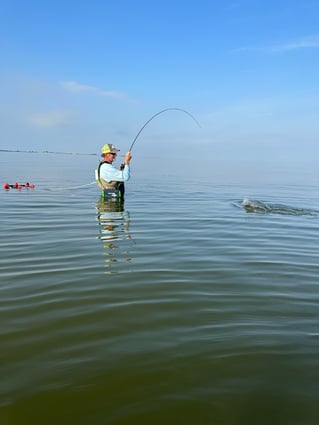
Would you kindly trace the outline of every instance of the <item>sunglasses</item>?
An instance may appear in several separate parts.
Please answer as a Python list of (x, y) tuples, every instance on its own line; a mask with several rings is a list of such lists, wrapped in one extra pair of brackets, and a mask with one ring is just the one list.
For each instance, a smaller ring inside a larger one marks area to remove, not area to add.
[(116, 153), (115, 153), (110, 152), (108, 153), (114, 156), (118, 154)]

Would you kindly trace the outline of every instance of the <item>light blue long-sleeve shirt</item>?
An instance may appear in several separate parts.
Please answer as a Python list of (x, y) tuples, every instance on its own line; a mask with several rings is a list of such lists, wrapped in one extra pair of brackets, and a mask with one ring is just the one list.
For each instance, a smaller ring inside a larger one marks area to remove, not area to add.
[(104, 180), (108, 182), (115, 181), (124, 182), (129, 180), (130, 178), (130, 166), (125, 164), (125, 166), (123, 170), (119, 170), (116, 168), (111, 164), (107, 163), (103, 163), (100, 168), (100, 177)]

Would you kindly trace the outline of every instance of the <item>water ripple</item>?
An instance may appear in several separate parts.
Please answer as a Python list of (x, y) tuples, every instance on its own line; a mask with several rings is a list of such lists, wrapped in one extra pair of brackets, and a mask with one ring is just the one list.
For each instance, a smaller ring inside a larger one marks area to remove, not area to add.
[[(19, 199), (12, 194), (2, 194), (0, 257), (1, 280), (0, 285), (1, 393), (0, 419), (21, 414), (26, 423), (36, 423), (34, 411), (43, 419), (47, 411), (55, 412), (54, 406), (67, 406), (75, 412), (74, 417), (78, 423), (163, 423), (170, 417), (174, 423), (182, 416), (184, 424), (239, 423), (239, 415), (245, 424), (260, 420), (260, 406), (267, 407), (267, 421), (276, 423), (276, 417), (268, 412), (283, 406), (291, 413), (280, 423), (292, 425), (299, 413), (304, 420), (298, 423), (316, 423), (307, 412), (316, 411), (316, 396), (318, 392), (318, 354), (319, 256), (317, 247), (318, 221), (303, 215), (267, 214), (247, 214), (243, 208), (234, 208), (232, 199), (238, 199), (242, 188), (201, 186), (201, 192), (197, 192), (195, 185), (180, 190), (177, 195), (159, 185), (156, 192), (149, 195), (149, 186), (141, 186), (137, 190), (132, 187), (125, 205), (120, 208), (101, 205), (94, 191), (68, 196), (60, 194), (23, 194)], [(304, 203), (299, 193), (286, 193), (283, 204), (300, 206)], [(50, 423), (62, 422), (57, 414), (41, 422)], [(88, 405), (94, 407), (88, 421)], [(246, 415), (253, 408), (253, 420)]]

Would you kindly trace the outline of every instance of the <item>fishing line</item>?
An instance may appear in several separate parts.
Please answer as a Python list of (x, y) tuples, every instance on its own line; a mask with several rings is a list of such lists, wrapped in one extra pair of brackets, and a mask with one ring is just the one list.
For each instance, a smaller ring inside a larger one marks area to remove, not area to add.
[(193, 119), (196, 124), (201, 128), (200, 124), (199, 123), (191, 113), (183, 109), (179, 108), (167, 108), (158, 112), (151, 117), (141, 128), (134, 139), (130, 147), (129, 151), (131, 151), (137, 139), (143, 130), (154, 118), (163, 113), (169, 111), (178, 111), (183, 112)]
[(20, 153), (39, 154), (45, 154), (64, 155), (76, 155), (93, 156), (97, 156), (97, 154), (95, 153), (90, 153), (72, 152), (52, 151), (45, 151), (25, 150), (14, 150), (4, 149), (0, 149), (0, 152), (16, 153)]
[(96, 181), (94, 181), (92, 182), (87, 184), (76, 186), (69, 187), (55, 188), (56, 189), (49, 188), (46, 190), (55, 191), (59, 191), (66, 190), (77, 189), (90, 186), (91, 185), (96, 184)]

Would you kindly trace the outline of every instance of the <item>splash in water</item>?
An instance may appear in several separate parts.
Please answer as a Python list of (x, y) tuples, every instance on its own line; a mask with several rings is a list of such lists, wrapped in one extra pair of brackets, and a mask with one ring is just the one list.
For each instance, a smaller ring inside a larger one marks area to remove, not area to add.
[(245, 198), (240, 205), (244, 208), (247, 213), (275, 214), (288, 215), (295, 215), (299, 216), (303, 215), (312, 216), (319, 216), (319, 211), (314, 209), (302, 208), (295, 207), (282, 204), (275, 204), (267, 203), (262, 201)]

